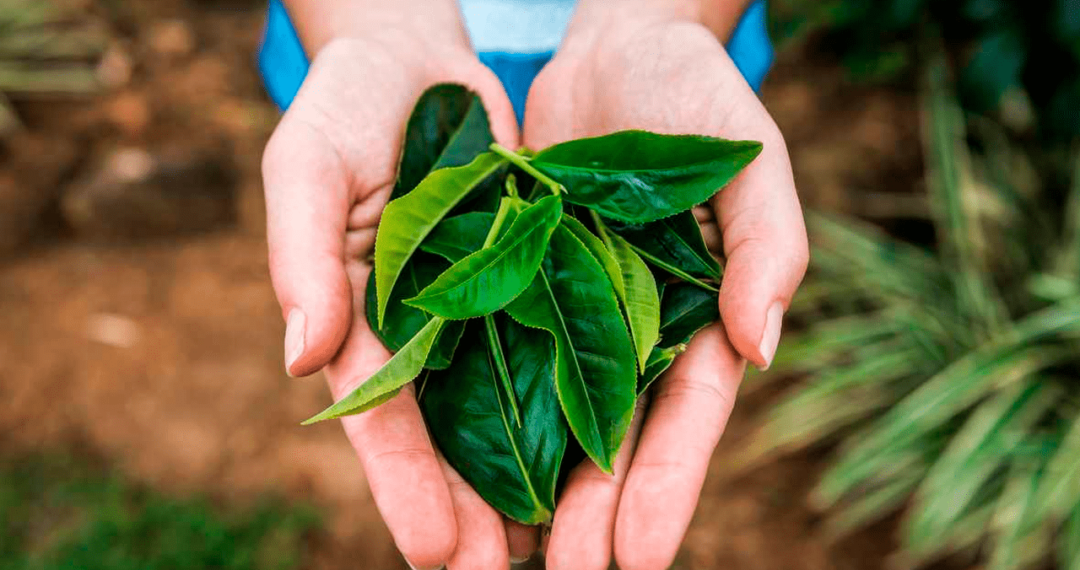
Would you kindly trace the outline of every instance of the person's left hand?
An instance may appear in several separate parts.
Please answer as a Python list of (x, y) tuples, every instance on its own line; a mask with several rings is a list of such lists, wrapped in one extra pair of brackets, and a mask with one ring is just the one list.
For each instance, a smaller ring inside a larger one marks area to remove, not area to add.
[(696, 506), (712, 454), (730, 414), (747, 361), (766, 368), (776, 352), (783, 313), (802, 278), (808, 261), (807, 238), (784, 140), (774, 122), (710, 29), (658, 7), (675, 3), (643, 0), (616, 2), (582, 2), (560, 51), (535, 80), (526, 105), (523, 139), (527, 147), (538, 150), (561, 141), (633, 128), (675, 134), (701, 134), (763, 142), (762, 154), (706, 206), (696, 211), (710, 249), (727, 259), (719, 300), (722, 322), (701, 331), (652, 391), (646, 414), (638, 414), (610, 478), (588, 460), (575, 468), (559, 501), (545, 555), (549, 569), (605, 570), (613, 554), (622, 570), (667, 568), (673, 561)]

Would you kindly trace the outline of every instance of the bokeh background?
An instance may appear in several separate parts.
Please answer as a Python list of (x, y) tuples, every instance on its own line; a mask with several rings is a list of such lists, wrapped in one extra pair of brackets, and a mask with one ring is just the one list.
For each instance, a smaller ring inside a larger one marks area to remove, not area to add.
[[(700, 505), (675, 569), (956, 569), (1080, 568), (1080, 161), (1080, 0), (771, 0), (769, 18), (780, 53), (762, 96), (787, 138), (815, 250), (810, 275), (795, 303), (775, 370), (748, 377), (725, 439), (714, 456)], [(0, 0), (0, 569), (109, 568), (405, 568), (375, 509), (357, 461), (337, 425), (297, 425), (330, 401), (321, 378), (289, 379), (282, 370), (283, 325), (267, 275), (259, 160), (278, 117), (254, 70), (264, 6), (257, 0)]]

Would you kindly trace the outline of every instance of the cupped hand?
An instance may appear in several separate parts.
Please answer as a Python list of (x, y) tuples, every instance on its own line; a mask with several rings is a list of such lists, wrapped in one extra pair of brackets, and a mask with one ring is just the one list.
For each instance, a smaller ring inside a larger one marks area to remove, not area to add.
[(779, 338), (782, 316), (805, 271), (808, 258), (807, 239), (784, 140), (769, 115), (711, 31), (695, 22), (622, 7), (617, 13), (600, 13), (593, 26), (576, 20), (558, 54), (538, 76), (530, 92), (525, 112), (524, 143), (537, 150), (561, 141), (632, 128), (675, 134), (701, 134), (763, 142), (762, 154), (706, 206), (695, 211), (711, 249), (727, 260), (719, 300), (722, 323), (702, 330), (652, 391), (650, 406), (637, 417), (617, 461), (614, 477), (603, 474), (588, 460), (574, 470), (559, 501), (546, 551), (548, 570), (605, 570), (613, 554), (622, 570), (660, 570), (671, 566), (695, 509), (712, 454), (730, 414), (746, 361), (765, 368), (772, 361)]
[[(271, 276), (287, 324), (285, 365), (291, 375), (302, 376), (323, 369), (335, 399), (345, 396), (377, 370), (390, 356), (369, 327), (364, 315), (364, 295), (378, 220), (393, 187), (407, 119), (423, 90), (439, 82), (462, 83), (479, 93), (490, 116), (496, 141), (513, 148), (519, 144), (515, 115), (499, 81), (474, 56), (464, 39), (458, 47), (424, 39), (423, 30), (388, 29), (359, 38), (333, 40), (317, 52), (305, 83), (267, 145), (263, 161)], [(507, 568), (509, 555), (523, 556), (535, 548), (536, 534), (504, 521), (435, 452), (410, 385), (392, 401), (366, 413), (343, 419), (345, 430), (360, 459), (378, 507), (403, 555), (414, 568)], [(508, 539), (518, 552), (508, 552)]]

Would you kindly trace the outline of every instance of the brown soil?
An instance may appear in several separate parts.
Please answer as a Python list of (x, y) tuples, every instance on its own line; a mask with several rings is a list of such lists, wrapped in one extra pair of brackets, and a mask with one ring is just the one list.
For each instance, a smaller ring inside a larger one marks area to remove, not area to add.
[[(0, 387), (0, 452), (63, 448), (104, 456), (136, 479), (176, 492), (209, 492), (227, 501), (245, 501), (269, 491), (324, 506), (330, 514), (326, 535), (319, 538), (311, 568), (404, 568), (377, 513), (356, 459), (336, 424), (302, 428), (297, 423), (330, 401), (320, 377), (293, 381), (281, 370), (283, 323), (268, 280), (259, 167), (261, 149), (278, 116), (261, 89), (253, 65), (262, 17), (256, 2), (186, 2), (101, 3), (116, 8), (99, 10), (116, 32), (115, 46), (130, 59), (133, 80), (91, 101), (19, 104), (32, 133), (16, 139), (0, 167), (0, 193), (5, 179), (44, 192), (28, 210), (37, 222), (33, 240), (0, 266), (0, 356), (5, 378)], [(748, 436), (769, 398), (757, 395), (740, 403), (724, 443), (714, 458), (698, 512), (675, 568), (687, 569), (879, 569), (892, 542), (888, 523), (831, 546), (818, 537), (818, 518), (805, 507), (805, 495), (820, 465), (813, 457), (797, 457), (733, 479), (728, 463), (739, 440)], [(856, 211), (859, 192), (917, 184), (919, 164), (915, 102), (910, 94), (846, 86), (836, 68), (782, 61), (764, 96), (787, 135), (806, 203)], [(54, 198), (95, 160), (119, 147), (181, 148), (196, 156), (207, 145), (227, 149), (237, 175), (235, 223), (226, 228), (189, 237), (118, 242), (79, 234), (60, 220)]]

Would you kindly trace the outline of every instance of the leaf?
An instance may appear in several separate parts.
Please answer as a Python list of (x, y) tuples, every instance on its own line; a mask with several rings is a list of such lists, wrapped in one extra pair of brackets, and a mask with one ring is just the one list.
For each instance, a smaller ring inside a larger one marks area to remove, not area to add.
[(664, 135), (639, 131), (624, 131), (604, 136), (574, 140), (550, 147), (538, 153), (530, 162), (533, 167), (562, 184), (567, 189), (566, 200), (589, 208), (608, 218), (634, 223), (643, 223), (665, 218), (684, 211), (707, 200), (729, 182), (761, 152), (762, 144), (750, 141), (732, 141), (704, 136)]
[(683, 343), (666, 348), (654, 347), (651, 352), (641, 374), (638, 379), (636, 392), (639, 397), (672, 365), (675, 358), (680, 354), (686, 351), (687, 347)]
[(450, 84), (441, 84), (430, 88), (421, 95), (408, 121), (398, 176), (390, 200), (401, 197), (413, 190), (424, 178), (437, 169), (467, 165), (480, 155), (486, 152), (489, 145), (494, 142), (487, 115), (480, 98), (462, 85)]
[(556, 349), (556, 386), (564, 414), (572, 431), (586, 453), (604, 471), (610, 474), (614, 458), (630, 424), (635, 399), (636, 371), (633, 345), (620, 313), (610, 280), (601, 265), (589, 254), (585, 246), (562, 224), (553, 232), (542, 267), (529, 287), (506, 308), (507, 313), (521, 324), (546, 330), (554, 336)]
[(519, 214), (505, 234), (491, 246), (480, 250), (460, 260), (416, 296), (404, 302), (447, 319), (463, 319), (486, 315), (502, 308), (520, 294), (529, 284), (538, 271), (551, 235), (561, 216), (561, 198), (549, 195)]
[(430, 351), (445, 321), (439, 318), (433, 318), (399, 351), (381, 368), (349, 394), (317, 415), (302, 423), (306, 425), (329, 419), (339, 418), (347, 415), (358, 414), (378, 406), (392, 398), (405, 385), (419, 376)]
[(621, 301), (625, 302), (626, 294), (626, 286), (622, 271), (618, 263), (603, 241), (586, 228), (583, 223), (571, 215), (564, 215), (561, 223), (577, 237), (603, 268), (611, 281), (616, 294)]
[(655, 279), (644, 262), (624, 239), (614, 234), (610, 236), (610, 247), (622, 273), (625, 289), (621, 299), (624, 307), (642, 372), (646, 370), (650, 353), (659, 340), (660, 318), (660, 303)]
[(717, 295), (686, 283), (675, 283), (666, 286), (660, 307), (660, 346), (665, 347), (688, 343), (697, 332), (720, 319)]
[(508, 369), (525, 421), (521, 427), (515, 427), (492, 366), (480, 322), (470, 321), (461, 351), (450, 369), (433, 373), (421, 404), (427, 422), (438, 446), (449, 462), (489, 504), (512, 519), (530, 525), (549, 522), (555, 507), (555, 488), (567, 441), (567, 426), (563, 418), (553, 380), (555, 372), (554, 344), (549, 333), (524, 327), (509, 319), (496, 317), (497, 326), (505, 343)]
[(491, 364), (494, 369), (504, 391), (505, 401), (508, 405), (515, 422), (515, 427), (521, 427), (523, 420), (522, 416), (513, 387), (511, 377), (507, 368), (506, 359), (494, 319), (492, 315), (485, 315), (484, 320), (489, 352), (491, 359)]
[(698, 222), (690, 210), (657, 221), (645, 224), (628, 224), (615, 220), (605, 221), (606, 227), (649, 255), (694, 277), (718, 279), (722, 276), (719, 264), (705, 245)]
[[(369, 326), (386, 348), (392, 352), (398, 351), (425, 326), (432, 316), (420, 310), (403, 304), (402, 300), (413, 296), (437, 278), (440, 273), (451, 265), (439, 258), (431, 255), (414, 254), (403, 270), (401, 281), (392, 292), (383, 327), (379, 329), (376, 310), (377, 302), (374, 272), (370, 272), (365, 293), (365, 313)], [(460, 323), (453, 322), (444, 325), (424, 367), (440, 369), (446, 368), (449, 364), (463, 329)]]
[(503, 159), (493, 154), (483, 154), (467, 166), (440, 170), (433, 173), (408, 194), (390, 202), (383, 211), (375, 243), (375, 264), (378, 323), (382, 328), (391, 292), (409, 258), (441, 219), (476, 186), (502, 169), (505, 164)]
[(486, 212), (472, 212), (446, 219), (439, 223), (420, 246), (422, 251), (439, 255), (451, 263), (455, 263), (467, 256), (481, 249), (488, 232), (495, 218), (494, 214)]

